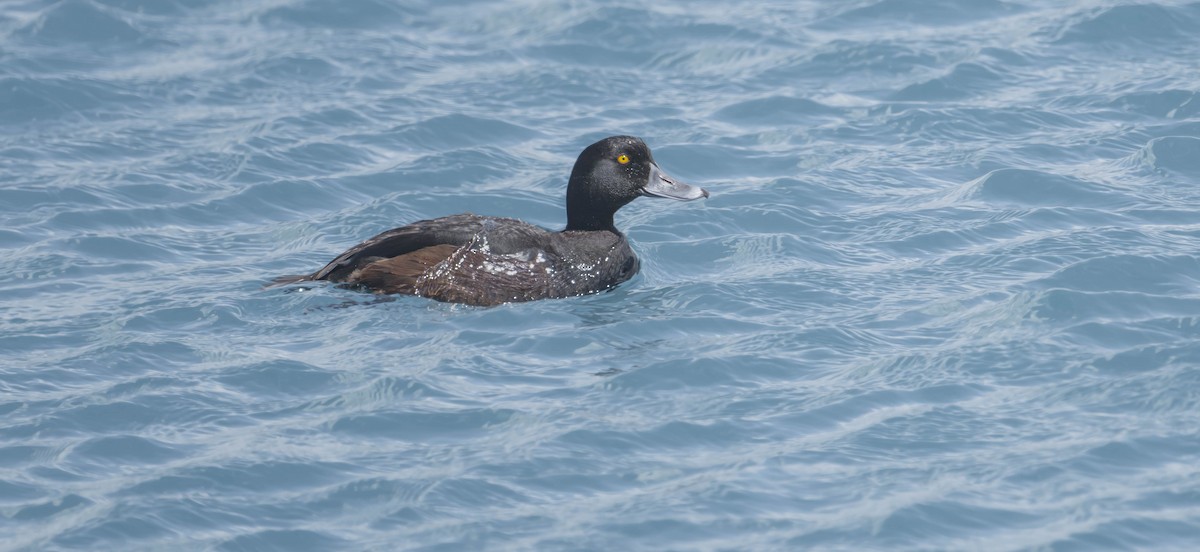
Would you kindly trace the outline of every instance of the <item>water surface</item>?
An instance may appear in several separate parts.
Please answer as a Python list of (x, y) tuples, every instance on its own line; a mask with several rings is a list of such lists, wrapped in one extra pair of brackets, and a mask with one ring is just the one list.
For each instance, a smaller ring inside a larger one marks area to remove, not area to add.
[[(1200, 538), (1200, 73), (1200, 3), (1018, 0), (599, 3), (586, 1), (420, 2), (309, 0), (9, 0), (0, 14), (0, 550), (397, 550), (1191, 549)], [(666, 171), (714, 193), (702, 203), (638, 200), (617, 214), (644, 266), (640, 275), (608, 294), (480, 309), (405, 297), (389, 301), (334, 286), (263, 290), (270, 277), (316, 269), (350, 244), (405, 222), (468, 211), (562, 227), (565, 178), (582, 147), (611, 133), (643, 136)]]

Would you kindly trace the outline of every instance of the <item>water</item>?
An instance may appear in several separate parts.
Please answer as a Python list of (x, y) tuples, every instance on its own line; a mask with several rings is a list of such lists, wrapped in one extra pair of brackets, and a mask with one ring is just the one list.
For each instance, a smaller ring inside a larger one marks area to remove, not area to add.
[[(977, 549), (1000, 550), (1194, 549), (1200, 533), (1200, 2), (870, 0), (787, 2), (416, 2), (316, 0), (9, 0), (0, 6), (0, 550), (606, 550)], [(608, 294), (489, 308), (461, 307), (404, 296), (390, 302), (323, 284), (303, 293), (261, 288), (273, 276), (315, 270), (349, 245), (404, 222), (467, 211), (562, 227), (565, 179), (576, 154), (589, 142), (617, 132), (643, 136), (666, 171), (714, 193), (702, 203), (637, 200), (617, 216), (642, 259), (643, 273)]]

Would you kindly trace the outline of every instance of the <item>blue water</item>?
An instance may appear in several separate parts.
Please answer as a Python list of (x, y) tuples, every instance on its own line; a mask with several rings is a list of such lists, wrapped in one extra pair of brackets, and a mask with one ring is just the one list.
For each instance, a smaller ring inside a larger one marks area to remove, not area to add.
[[(1001, 550), (1196, 549), (1200, 532), (1200, 2), (880, 0), (731, 3), (715, 2), (217, 0), (8, 0), (0, 5), (0, 550)], [(565, 180), (577, 153), (593, 140), (618, 132), (644, 137), (664, 170), (713, 192), (701, 203), (638, 200), (617, 214), (644, 268), (612, 293), (480, 309), (404, 296), (391, 301), (323, 284), (304, 291), (262, 288), (273, 276), (311, 271), (367, 236), (415, 220), (468, 211), (562, 227)]]

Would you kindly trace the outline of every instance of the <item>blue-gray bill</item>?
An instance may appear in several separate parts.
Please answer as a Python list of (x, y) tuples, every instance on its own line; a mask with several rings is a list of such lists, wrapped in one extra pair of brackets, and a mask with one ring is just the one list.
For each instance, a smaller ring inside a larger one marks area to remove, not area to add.
[(651, 163), (649, 178), (643, 190), (644, 195), (687, 201), (709, 197), (709, 193), (702, 188), (679, 181), (663, 172), (656, 164)]

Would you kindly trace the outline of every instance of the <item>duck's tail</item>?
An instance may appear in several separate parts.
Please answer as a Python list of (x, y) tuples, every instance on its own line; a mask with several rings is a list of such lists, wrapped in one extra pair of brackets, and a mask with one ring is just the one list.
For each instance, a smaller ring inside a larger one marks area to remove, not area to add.
[(286, 285), (306, 281), (311, 281), (313, 274), (306, 274), (304, 275), (288, 275), (277, 277), (272, 279), (271, 282), (263, 286), (264, 289), (272, 288)]

